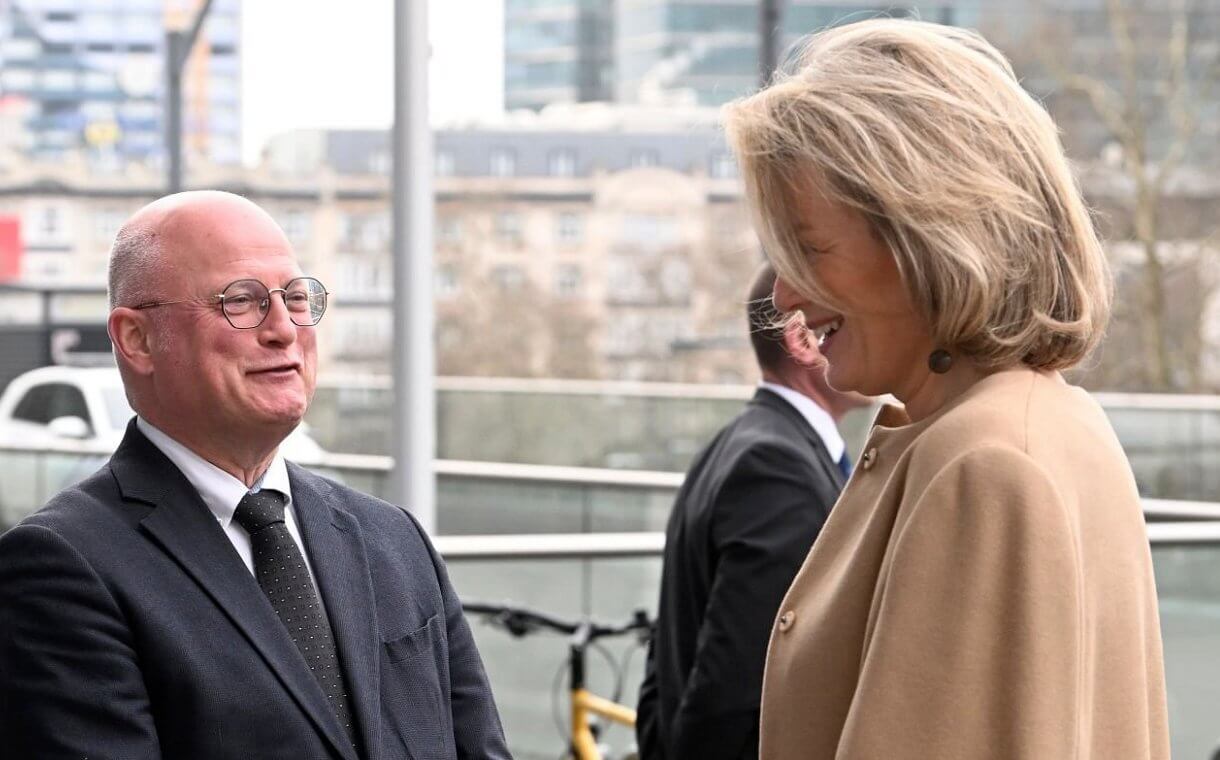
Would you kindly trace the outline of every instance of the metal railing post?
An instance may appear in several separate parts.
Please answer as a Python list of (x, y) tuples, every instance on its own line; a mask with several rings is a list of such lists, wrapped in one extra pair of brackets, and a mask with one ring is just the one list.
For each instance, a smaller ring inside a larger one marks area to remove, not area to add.
[(433, 217), (432, 170), (432, 138), (427, 109), (428, 60), (427, 3), (420, 0), (395, 0), (395, 66), (393, 148), (393, 194), (392, 199), (394, 279), (393, 385), (395, 402), (392, 421), (395, 467), (389, 482), (391, 499), (411, 511), (428, 532), (436, 527), (435, 482), (431, 464), (435, 454), (434, 365), (432, 338), (432, 229)]

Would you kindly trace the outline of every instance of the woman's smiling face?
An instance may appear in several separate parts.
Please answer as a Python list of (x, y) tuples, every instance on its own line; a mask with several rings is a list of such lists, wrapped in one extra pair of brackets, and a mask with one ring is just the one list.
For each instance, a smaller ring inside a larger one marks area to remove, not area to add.
[(902, 397), (905, 391), (915, 391), (928, 376), (927, 357), (934, 347), (927, 321), (915, 310), (889, 248), (875, 236), (864, 216), (846, 205), (828, 199), (814, 188), (794, 193), (792, 200), (802, 254), (798, 263), (834, 304), (821, 304), (800, 293), (781, 276), (775, 281), (774, 302), (779, 311), (800, 311), (807, 326), (820, 338), (820, 350), (828, 362), (827, 379), (831, 386), (842, 391), (855, 391), (872, 396), (888, 393)]

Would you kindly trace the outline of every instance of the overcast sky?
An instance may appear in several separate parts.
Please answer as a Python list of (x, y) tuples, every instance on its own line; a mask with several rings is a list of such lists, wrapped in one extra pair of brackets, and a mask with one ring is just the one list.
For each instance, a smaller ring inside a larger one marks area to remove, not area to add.
[[(244, 0), (242, 16), (243, 156), (248, 164), (256, 161), (265, 139), (278, 132), (299, 128), (335, 128), (390, 127), (393, 110), (393, 0)], [(501, 110), (503, 97), (503, 0), (428, 0), (431, 45), (430, 99), (433, 124), (467, 118), (493, 116)]]

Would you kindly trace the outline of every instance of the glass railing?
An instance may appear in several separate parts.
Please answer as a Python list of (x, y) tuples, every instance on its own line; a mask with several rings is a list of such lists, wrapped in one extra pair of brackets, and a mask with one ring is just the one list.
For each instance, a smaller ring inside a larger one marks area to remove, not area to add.
[[(610, 382), (446, 377), (437, 379), (437, 457), (443, 459), (676, 472), (684, 472), (695, 455), (754, 393), (753, 387)], [(1095, 397), (1107, 412), (1130, 461), (1143, 497), (1220, 502), (1220, 396), (1096, 393)], [(308, 418), (315, 438), (330, 451), (383, 455), (390, 451), (390, 428), (385, 424), (391, 401), (391, 385), (385, 377), (326, 378), (320, 385)], [(865, 409), (850, 413), (841, 426), (852, 452), (861, 449), (873, 411)]]
[[(558, 380), (441, 377), (437, 379), (437, 458), (600, 468), (683, 472), (695, 455), (755, 392), (752, 387)], [(389, 453), (391, 431), (385, 423), (392, 400), (388, 378), (380, 377), (326, 378), (320, 383), (308, 418), (313, 433), (328, 450), (370, 454)], [(851, 413), (843, 425), (845, 437), (860, 448), (872, 415), (866, 409)]]
[[(664, 523), (681, 479), (679, 474), (470, 462), (438, 461), (438, 544), (448, 560), (455, 583), (465, 598), (531, 605), (563, 615), (591, 614), (606, 620), (626, 619), (635, 608), (655, 609)], [(1220, 504), (1148, 499), (1144, 504), (1156, 567), (1163, 626), (1175, 757), (1207, 759), (1220, 738), (1214, 710), (1220, 699), (1220, 587)], [(561, 668), (565, 649), (563, 639), (542, 635), (519, 641), (475, 621), (475, 628), (518, 758), (554, 758), (563, 744), (552, 718), (552, 703), (563, 698)], [(54, 449), (32, 450), (0, 445), (0, 527), (11, 525), (43, 504), (54, 492), (99, 468), (109, 452), (66, 443)], [(318, 467), (365, 491), (383, 493), (389, 459), (335, 454), (320, 461)], [(594, 654), (590, 685), (609, 695), (621, 673), (620, 693), (629, 702), (636, 698), (643, 654), (637, 650), (625, 666), (612, 666)], [(629, 641), (610, 641), (606, 650), (611, 659), (624, 660), (632, 649)], [(618, 728), (605, 737), (612, 747), (627, 748), (632, 737)]]
[[(434, 464), (437, 480), (437, 533), (455, 535), (482, 534), (582, 533), (662, 530), (683, 477), (682, 473), (547, 466), (470, 461), (438, 460)], [(110, 451), (100, 446), (65, 442), (56, 446), (33, 449), (0, 443), (0, 528), (14, 524), (46, 502), (51, 496), (101, 467)], [(388, 456), (327, 454), (307, 465), (354, 488), (387, 499), (388, 475), (393, 462)], [(1220, 505), (1208, 502), (1144, 498), (1145, 513), (1149, 522), (1220, 521)]]
[[(557, 533), (661, 530), (682, 476), (676, 473), (637, 472), (473, 462), (436, 461), (438, 532), (443, 534), (502, 533)], [(0, 443), (0, 529), (7, 527), (38, 508), (61, 489), (86, 477), (101, 466), (110, 452), (97, 447), (64, 443), (52, 449), (31, 450)], [(369, 494), (385, 498), (391, 461), (386, 457), (354, 455), (327, 455), (310, 464), (311, 468)]]
[[(465, 599), (510, 601), (569, 616), (588, 614), (607, 621), (626, 620), (637, 607), (654, 612), (660, 572), (661, 534), (640, 536), (607, 536), (605, 546), (597, 546), (598, 536), (496, 537), (492, 539), (437, 539), (455, 584)], [(1220, 724), (1216, 720), (1216, 705), (1220, 704), (1220, 583), (1220, 523), (1158, 523), (1149, 526), (1159, 597), (1169, 703), (1173, 758), (1210, 760), (1220, 744)], [(486, 664), (515, 757), (526, 760), (560, 757), (564, 735), (554, 716), (566, 703), (564, 672), (565, 641), (560, 637), (541, 634), (518, 640), (473, 618), (472, 626)], [(634, 704), (642, 674), (644, 652), (629, 641), (611, 642), (605, 657), (590, 659), (590, 685), (604, 695), (619, 691), (625, 701)], [(627, 750), (634, 740), (627, 731), (614, 727), (604, 738), (617, 753)], [(584, 558), (572, 558), (574, 548), (589, 552)]]

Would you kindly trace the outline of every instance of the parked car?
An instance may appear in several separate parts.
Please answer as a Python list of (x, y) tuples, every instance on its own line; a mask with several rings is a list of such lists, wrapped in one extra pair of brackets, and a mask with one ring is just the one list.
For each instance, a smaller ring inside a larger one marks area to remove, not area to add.
[[(134, 412), (129, 405), (116, 367), (47, 366), (26, 372), (11, 381), (0, 396), (0, 530), (42, 504), (54, 492), (81, 479), (97, 469), (119, 443)], [(326, 453), (301, 425), (286, 439), (280, 448), (286, 459), (308, 465), (317, 465)], [(58, 453), (33, 454), (29, 452), (47, 448)]]

